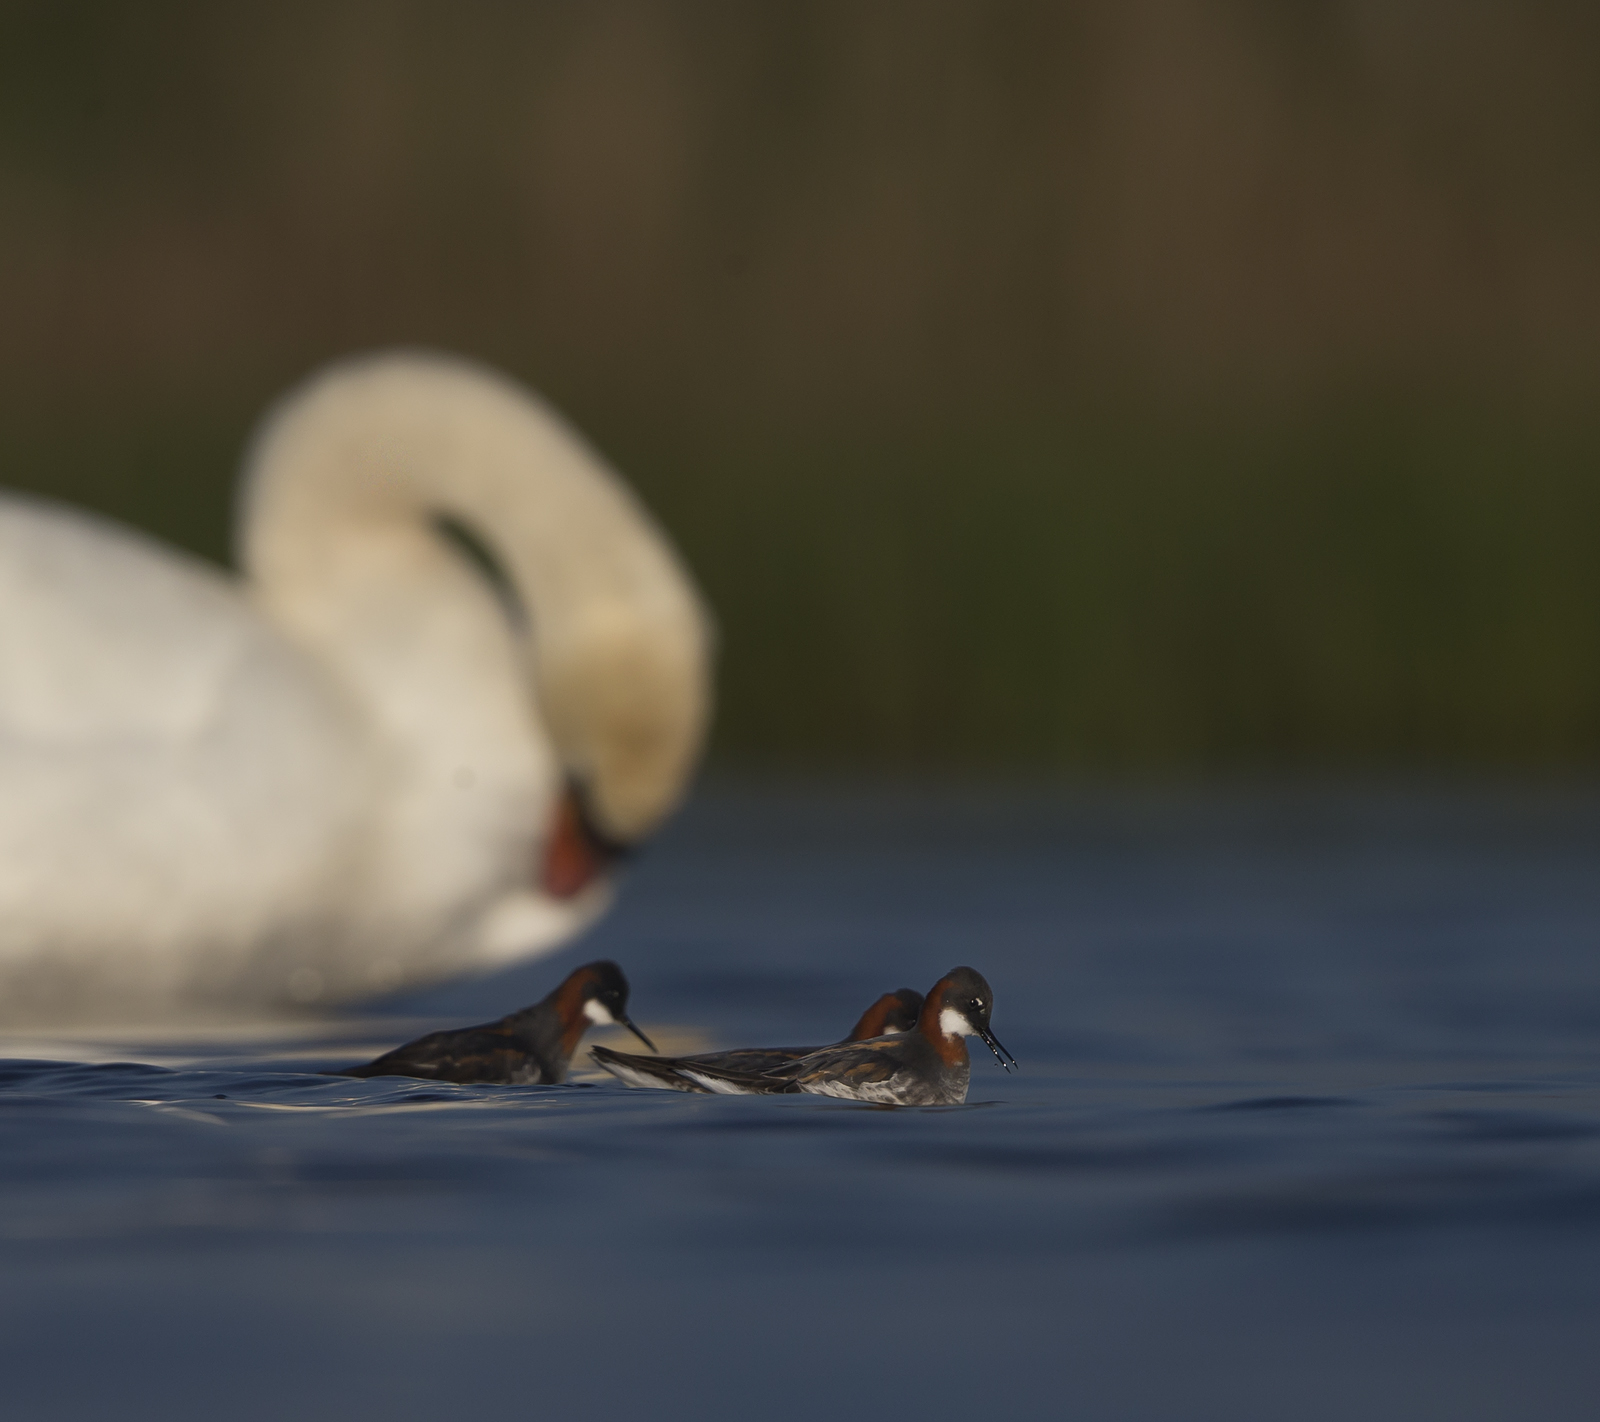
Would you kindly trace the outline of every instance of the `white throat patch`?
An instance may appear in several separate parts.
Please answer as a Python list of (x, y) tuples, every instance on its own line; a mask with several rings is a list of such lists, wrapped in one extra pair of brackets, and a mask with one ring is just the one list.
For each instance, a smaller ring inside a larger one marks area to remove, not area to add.
[(611, 1013), (599, 999), (590, 999), (584, 1005), (583, 1012), (589, 1021), (597, 1025), (611, 1025), (615, 1020)]
[(964, 1014), (958, 1010), (950, 1007), (945, 1007), (940, 1011), (939, 1024), (942, 1035), (962, 1037), (974, 1034), (974, 1029)]

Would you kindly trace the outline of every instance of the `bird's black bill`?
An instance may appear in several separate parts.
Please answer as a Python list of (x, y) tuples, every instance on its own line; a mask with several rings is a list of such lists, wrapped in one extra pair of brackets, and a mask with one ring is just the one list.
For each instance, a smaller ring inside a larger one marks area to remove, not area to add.
[(1020, 1069), (1019, 1065), (993, 1034), (986, 1029), (978, 1028), (978, 1034), (994, 1055), (1007, 1073), (1014, 1069)]
[(647, 1046), (652, 1053), (659, 1054), (658, 1050), (648, 1037), (626, 1015), (616, 1014), (616, 1020)]

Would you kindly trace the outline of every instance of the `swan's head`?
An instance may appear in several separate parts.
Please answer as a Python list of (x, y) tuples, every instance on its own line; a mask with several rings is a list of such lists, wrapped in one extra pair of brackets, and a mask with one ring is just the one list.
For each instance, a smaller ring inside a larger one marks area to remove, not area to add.
[[(689, 576), (666, 537), (629, 489), (559, 415), (517, 383), (468, 361), (401, 351), (342, 362), (287, 398), (258, 435), (242, 503), (243, 558), (277, 620), (308, 642), (406, 736), (450, 719), (452, 697), (468, 702), (498, 677), (522, 678), (567, 793), (549, 810), (541, 886), (555, 899), (572, 899), (616, 857), (647, 838), (681, 799), (704, 737), (710, 706), (710, 622)], [(482, 587), (469, 591), (457, 553), (465, 552), (516, 616), (510, 639), (497, 631)], [(450, 530), (470, 536), (468, 548), (445, 548)], [(513, 643), (518, 666), (500, 660)]]
[(536, 688), (541, 712), (566, 778), (566, 791), (557, 805), (547, 838), (542, 877), (543, 887), (558, 898), (570, 897), (651, 835), (682, 798), (701, 749), (710, 713), (708, 623), (698, 606), (686, 596), (677, 607), (665, 602), (642, 620), (635, 606), (625, 617), (607, 618), (603, 608), (580, 620), (558, 644), (538, 646)]

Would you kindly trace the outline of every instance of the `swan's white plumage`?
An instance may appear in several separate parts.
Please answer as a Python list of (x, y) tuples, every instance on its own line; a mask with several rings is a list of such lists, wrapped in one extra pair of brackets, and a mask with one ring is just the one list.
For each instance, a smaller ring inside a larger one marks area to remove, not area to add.
[[(694, 761), (707, 712), (708, 632), (690, 581), (633, 497), (556, 417), (520, 388), (465, 361), (394, 354), (340, 365), (291, 395), (266, 423), (249, 460), (241, 505), (242, 582), (126, 530), (43, 501), (0, 494), (0, 1016), (151, 1015), (204, 1001), (250, 1009), (292, 999), (342, 999), (552, 948), (602, 906), (603, 886), (563, 903), (539, 892), (534, 868), (566, 774), (584, 778), (602, 826), (623, 839), (642, 835), (671, 808)], [(502, 560), (537, 629), (532, 645), (510, 624), (489, 588), (433, 531), (436, 513), (474, 526)]]

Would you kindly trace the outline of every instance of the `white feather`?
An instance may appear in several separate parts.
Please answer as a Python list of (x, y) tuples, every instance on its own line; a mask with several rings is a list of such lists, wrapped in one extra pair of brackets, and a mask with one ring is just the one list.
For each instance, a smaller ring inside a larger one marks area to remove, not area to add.
[(947, 1006), (941, 1010), (939, 1021), (940, 1030), (946, 1036), (959, 1036), (975, 1035), (974, 1029), (965, 1015), (958, 1010)]
[(623, 1062), (594, 1057), (594, 1063), (630, 1087), (653, 1089), (676, 1089), (668, 1086), (657, 1077)]
[(758, 1094), (743, 1086), (732, 1083), (715, 1076), (696, 1071), (692, 1066), (686, 1064), (679, 1069), (684, 1076), (716, 1094)]
[(878, 1103), (899, 1104), (900, 1096), (892, 1082), (874, 1082), (854, 1084), (843, 1081), (826, 1079), (801, 1084), (802, 1092), (844, 1099), (859, 1100)]

